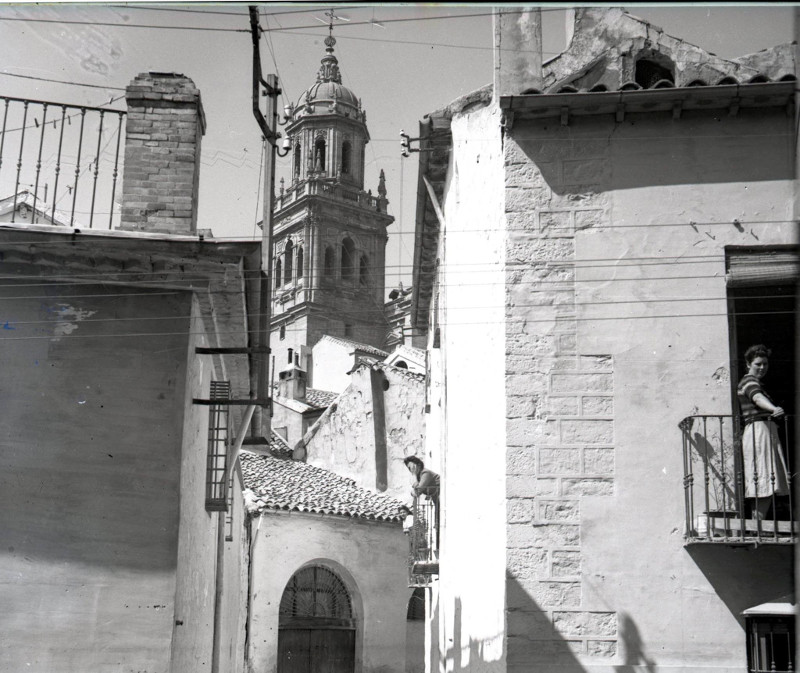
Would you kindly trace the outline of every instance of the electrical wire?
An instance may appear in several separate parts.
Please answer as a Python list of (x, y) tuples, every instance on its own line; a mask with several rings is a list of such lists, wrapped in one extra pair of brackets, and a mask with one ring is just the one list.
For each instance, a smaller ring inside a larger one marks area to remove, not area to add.
[(214, 27), (169, 26), (146, 24), (117, 23), (111, 22), (87, 21), (80, 21), (52, 19), (9, 17), (0, 17), (0, 21), (39, 23), (66, 25), (102, 26), (106, 27), (123, 28), (158, 29), (215, 32), (238, 33), (250, 33), (249, 29), (218, 28)]
[(122, 87), (109, 86), (75, 82), (71, 81), (39, 77), (35, 76), (4, 72), (0, 72), (0, 75), (8, 77), (18, 78), (62, 84), (84, 87), (108, 90), (125, 91), (126, 89)]
[[(496, 320), (462, 321), (439, 321), (439, 326), (449, 327), (454, 326), (526, 325), (544, 323), (568, 323), (573, 324), (609, 321), (650, 320), (671, 320), (689, 318), (729, 317), (729, 312), (716, 312), (714, 313), (678, 313), (655, 315), (618, 315), (612, 316), (578, 317), (574, 315), (563, 315), (544, 318), (534, 318), (526, 317), (518, 319), (503, 317)], [(75, 334), (31, 336), (0, 336), (0, 341), (22, 341), (50, 339), (93, 339), (180, 336), (200, 336), (208, 334), (205, 330), (199, 331), (186, 330), (178, 332), (131, 332), (92, 334)], [(736, 316), (796, 315), (796, 311), (755, 311), (753, 312), (736, 312)], [(216, 336), (237, 335), (252, 333), (258, 330), (217, 330), (213, 332)], [(54, 317), (53, 324), (68, 322), (80, 324), (85, 321), (67, 318), (61, 319)], [(304, 328), (287, 327), (285, 333), (299, 333), (308, 331)], [(9, 320), (0, 330), (14, 331)], [(342, 313), (343, 318), (351, 314)], [(281, 316), (275, 316), (276, 320)]]

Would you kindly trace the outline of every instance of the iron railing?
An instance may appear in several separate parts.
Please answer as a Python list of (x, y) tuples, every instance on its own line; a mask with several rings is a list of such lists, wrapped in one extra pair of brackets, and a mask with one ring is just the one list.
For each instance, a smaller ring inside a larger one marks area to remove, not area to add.
[[(743, 425), (739, 417), (730, 415), (695, 415), (684, 418), (679, 424), (683, 446), (685, 514), (685, 535), (688, 542), (758, 542), (793, 543), (797, 532), (791, 493), (792, 469), (788, 460), (792, 456), (794, 418), (788, 415), (770, 422), (776, 425), (780, 446), (775, 445), (768, 461), (768, 473), (759, 475), (759, 465), (752, 447), (742, 447)], [(785, 479), (784, 488), (775, 489)], [(750, 441), (755, 442), (754, 435), (749, 433)]]
[(437, 504), (425, 495), (419, 495), (414, 498), (412, 510), (413, 523), (408, 531), (409, 537), (409, 587), (424, 587), (430, 585), (434, 576), (438, 575), (439, 535), (439, 514)]
[[(24, 221), (31, 224), (50, 224), (111, 229), (119, 223), (119, 209), (114, 205), (121, 166), (120, 150), (123, 145), (125, 111), (108, 108), (83, 106), (0, 96), (0, 206), (12, 222)], [(18, 206), (25, 204), (26, 215), (22, 218), (18, 213)]]

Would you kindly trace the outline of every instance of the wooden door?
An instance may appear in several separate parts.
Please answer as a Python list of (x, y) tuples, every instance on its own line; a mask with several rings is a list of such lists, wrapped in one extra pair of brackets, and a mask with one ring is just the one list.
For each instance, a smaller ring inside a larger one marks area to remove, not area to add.
[(278, 673), (353, 673), (355, 654), (355, 631), (351, 629), (324, 628), (320, 629), (308, 628), (301, 629), (285, 628), (279, 630), (278, 655)]

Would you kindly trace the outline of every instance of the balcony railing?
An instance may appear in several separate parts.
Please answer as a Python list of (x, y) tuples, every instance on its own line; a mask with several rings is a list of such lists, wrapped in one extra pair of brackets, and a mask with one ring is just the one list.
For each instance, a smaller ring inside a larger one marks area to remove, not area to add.
[(792, 471), (789, 460), (792, 456), (794, 417), (787, 416), (774, 421), (779, 442), (767, 448), (768, 457), (762, 461), (756, 460), (755, 433), (744, 434), (753, 445), (743, 446), (743, 425), (739, 417), (728, 415), (695, 415), (684, 418), (679, 425), (682, 435), (684, 468), (685, 510), (685, 533), (687, 542), (738, 543), (794, 543), (797, 533), (791, 493)]
[(9, 211), (11, 223), (23, 219), (17, 215), (18, 206), (24, 202), (26, 209), (25, 221), (31, 224), (50, 224), (110, 229), (118, 224), (119, 214), (115, 201), (122, 164), (120, 154), (123, 143), (125, 111), (0, 96), (0, 205)]
[(438, 511), (437, 506), (431, 499), (424, 495), (415, 496), (412, 508), (413, 523), (408, 531), (409, 537), (409, 587), (425, 587), (431, 584), (434, 576), (438, 575), (439, 529)]
[(319, 178), (311, 178), (296, 183), (287, 188), (281, 188), (276, 198), (276, 208), (280, 209), (287, 206), (305, 196), (313, 196), (320, 195), (355, 204), (361, 207), (379, 212), (386, 212), (386, 200), (352, 186), (337, 182), (323, 176)]

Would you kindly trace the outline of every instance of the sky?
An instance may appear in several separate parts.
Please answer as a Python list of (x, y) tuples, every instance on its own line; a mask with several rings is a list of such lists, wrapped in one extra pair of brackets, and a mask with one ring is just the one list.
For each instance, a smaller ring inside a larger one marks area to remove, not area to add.
[[(247, 239), (258, 235), (255, 223), (261, 216), (260, 171), (262, 152), (261, 135), (251, 110), (252, 47), (247, 6), (233, 3), (113, 4), (102, 3), (41, 5), (0, 3), (0, 96), (123, 109), (122, 90), (140, 71), (180, 72), (191, 78), (201, 91), (207, 125), (202, 152), (198, 228), (211, 229), (216, 238)], [(424, 115), (492, 81), (492, 19), (488, 5), (442, 4), (365, 4), (334, 5), (335, 50), (345, 85), (362, 99), (371, 138), (366, 155), (366, 189), (377, 190), (379, 171), (385, 170), (390, 212), (395, 218), (387, 246), (387, 292), (400, 281), (410, 284), (418, 157), (401, 158), (399, 131), (404, 128), (413, 138)], [(723, 57), (735, 57), (794, 40), (794, 8), (789, 5), (730, 6), (630, 5), (625, 9), (676, 36)], [(265, 35), (261, 43), (263, 73), (277, 73), (283, 92), (280, 106), (297, 100), (315, 81), (328, 30), (326, 13), (333, 5), (269, 3), (258, 6)], [(543, 47), (545, 60), (565, 48), (565, 5), (543, 5)], [(0, 199), (11, 195), (15, 184), (17, 156), (10, 136), (0, 164)], [(113, 163), (114, 127), (107, 119), (101, 146), (101, 191), (107, 191)], [(66, 208), (71, 196), (65, 169), (56, 196), (58, 209)], [(81, 171), (90, 171), (97, 148), (88, 140), (81, 152)], [(34, 159), (24, 162), (19, 183), (33, 190)], [(25, 152), (35, 152), (38, 117), (31, 107), (34, 122)], [(52, 169), (55, 149), (46, 144), (42, 163)], [(278, 160), (277, 177), (288, 176), (289, 157)], [(21, 127), (20, 111), (13, 107), (8, 128)], [(86, 217), (87, 205), (78, 206), (76, 218)], [(91, 190), (80, 189), (85, 200)]]

